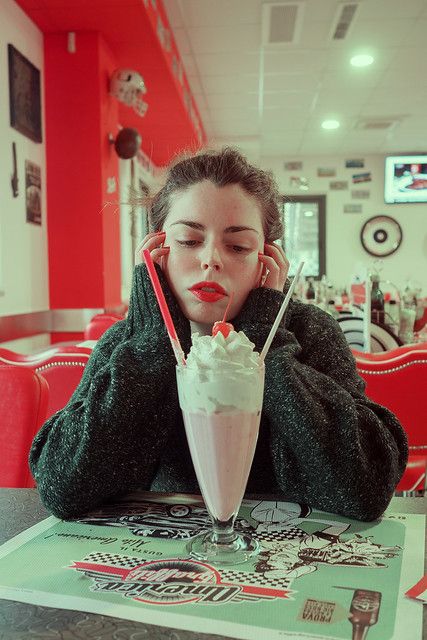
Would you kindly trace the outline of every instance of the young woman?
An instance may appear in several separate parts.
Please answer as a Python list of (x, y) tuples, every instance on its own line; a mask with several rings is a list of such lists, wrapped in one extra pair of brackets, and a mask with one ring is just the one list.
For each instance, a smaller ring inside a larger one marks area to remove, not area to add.
[[(145, 265), (136, 265), (128, 317), (110, 328), (97, 343), (80, 384), (66, 407), (49, 419), (37, 435), (30, 454), (30, 464), (44, 504), (58, 517), (69, 518), (101, 505), (105, 500), (139, 489), (174, 492), (199, 492), (189, 452), (177, 396), (174, 356)], [(373, 520), (383, 513), (406, 465), (407, 441), (399, 422), (388, 410), (367, 399), (350, 350), (336, 321), (314, 306), (292, 301), (266, 358), (265, 395), (258, 443), (246, 491), (273, 494), (317, 508), (364, 520)], [(192, 331), (210, 332), (213, 323), (221, 318), (233, 291), (229, 317), (237, 331), (242, 329), (260, 352), (285, 295), (288, 263), (282, 249), (272, 241), (282, 236), (277, 189), (270, 174), (251, 166), (238, 152), (227, 148), (217, 152), (207, 152), (182, 160), (170, 168), (165, 185), (151, 202), (150, 211), (154, 232), (148, 234), (138, 249), (151, 252), (183, 350), (189, 353)]]

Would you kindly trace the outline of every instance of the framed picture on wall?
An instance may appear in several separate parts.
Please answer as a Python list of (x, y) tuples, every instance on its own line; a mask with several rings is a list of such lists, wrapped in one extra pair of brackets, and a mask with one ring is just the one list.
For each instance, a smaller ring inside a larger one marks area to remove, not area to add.
[(15, 129), (35, 142), (42, 142), (41, 105), (40, 71), (12, 45), (8, 43), (9, 87), (10, 111), (10, 123)]
[(27, 160), (25, 162), (25, 178), (26, 200), (26, 221), (30, 223), (41, 225), (41, 170), (39, 166)]

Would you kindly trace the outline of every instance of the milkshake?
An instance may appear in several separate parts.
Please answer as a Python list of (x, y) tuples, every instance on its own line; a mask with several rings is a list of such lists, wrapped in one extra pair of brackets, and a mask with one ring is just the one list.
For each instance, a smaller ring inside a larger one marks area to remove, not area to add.
[(256, 446), (262, 407), (264, 383), (264, 366), (260, 364), (259, 354), (253, 351), (254, 346), (243, 333), (232, 330), (226, 336), (220, 332), (213, 336), (193, 335), (193, 345), (187, 359), (186, 366), (177, 366), (178, 392), (189, 446), (200, 489), (213, 522), (213, 531), (205, 535), (204, 541), (195, 539), (190, 543), (192, 556), (211, 560), (223, 564), (234, 564), (245, 560), (256, 551), (257, 546), (255, 542), (234, 532), (233, 525), (244, 494)]

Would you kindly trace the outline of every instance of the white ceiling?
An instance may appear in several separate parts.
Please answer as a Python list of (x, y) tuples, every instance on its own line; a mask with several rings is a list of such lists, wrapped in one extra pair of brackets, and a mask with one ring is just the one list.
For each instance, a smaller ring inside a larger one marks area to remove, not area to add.
[[(410, 151), (427, 152), (427, 0), (360, 0), (347, 37), (340, 41), (331, 40), (338, 9), (344, 3), (337, 0), (295, 0), (293, 4), (303, 5), (301, 33), (297, 42), (283, 45), (262, 45), (263, 4), (272, 4), (259, 0), (163, 0), (193, 93), (207, 134), (211, 142), (236, 144), (251, 157), (332, 154), (386, 153)], [(357, 128), (357, 122), (366, 119), (392, 119), (397, 122), (389, 129), (363, 131)], [(348, 61), (355, 53), (369, 51), (376, 59), (369, 68), (353, 68)], [(330, 131), (321, 130), (320, 123), (327, 118), (336, 118), (342, 123), (339, 129)]]

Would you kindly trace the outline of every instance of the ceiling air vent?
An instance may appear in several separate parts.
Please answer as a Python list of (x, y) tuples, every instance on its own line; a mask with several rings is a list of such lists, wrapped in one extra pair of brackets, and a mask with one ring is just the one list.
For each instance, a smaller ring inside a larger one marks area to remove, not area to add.
[(302, 15), (304, 7), (304, 2), (293, 1), (295, 2), (267, 3), (263, 5), (262, 36), (263, 44), (268, 46), (281, 45), (290, 45), (296, 43), (299, 39), (302, 23)]
[(396, 126), (401, 120), (397, 118), (370, 118), (368, 119), (361, 119), (356, 122), (354, 128), (358, 130), (363, 130), (367, 131), (372, 130), (390, 130)]
[(348, 34), (358, 8), (359, 4), (358, 2), (345, 2), (338, 5), (336, 17), (333, 23), (332, 36), (332, 40), (344, 40)]

